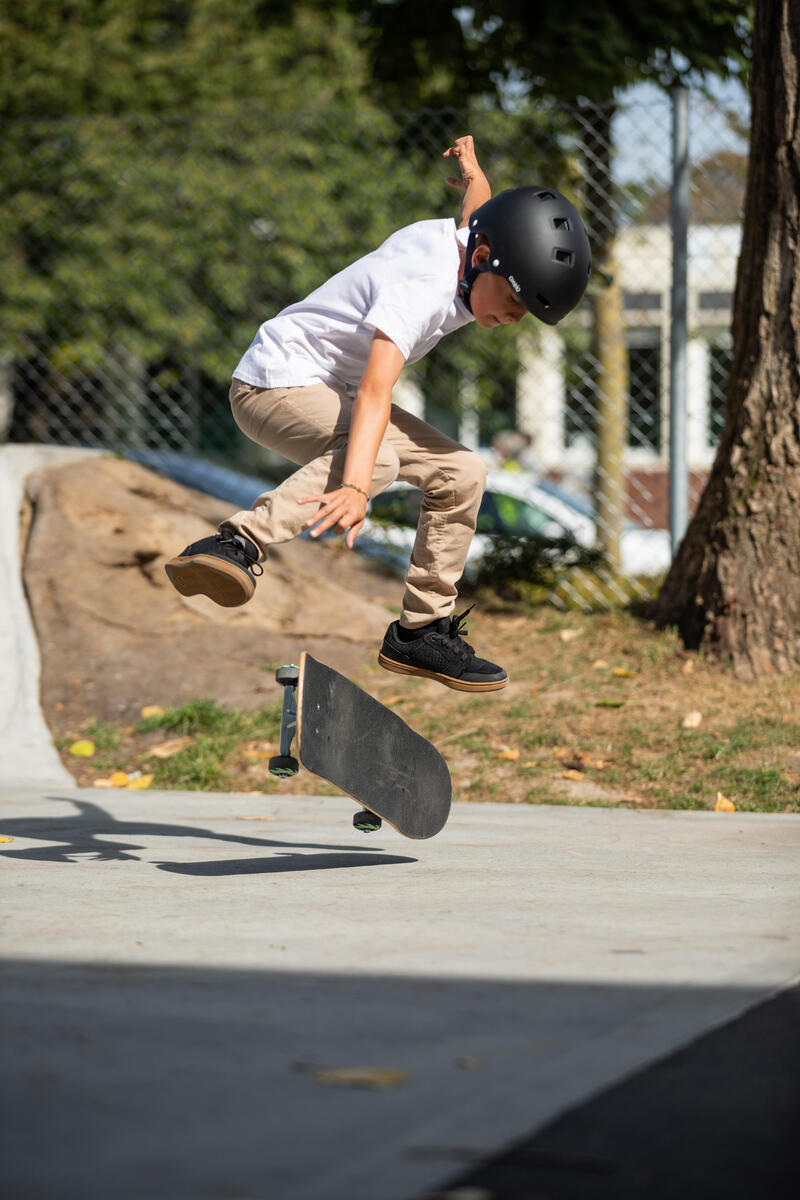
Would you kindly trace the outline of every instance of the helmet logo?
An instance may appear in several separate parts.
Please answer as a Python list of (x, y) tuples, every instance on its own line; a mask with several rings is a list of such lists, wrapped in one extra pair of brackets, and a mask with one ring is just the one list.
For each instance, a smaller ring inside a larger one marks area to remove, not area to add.
[(514, 276), (509, 274), (508, 280), (515, 292), (519, 294), (521, 291), (521, 287), (517, 281)]

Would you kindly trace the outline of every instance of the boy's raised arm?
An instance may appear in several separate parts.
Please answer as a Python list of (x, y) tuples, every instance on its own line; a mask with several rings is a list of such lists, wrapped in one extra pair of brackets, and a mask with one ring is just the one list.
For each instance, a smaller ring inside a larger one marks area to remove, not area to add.
[(471, 215), (475, 210), (491, 198), (491, 187), (477, 160), (472, 136), (467, 135), (458, 139), (443, 153), (443, 157), (457, 157), (462, 178), (451, 176), (447, 178), (447, 183), (463, 191), (464, 194), (458, 228), (463, 228), (467, 226)]

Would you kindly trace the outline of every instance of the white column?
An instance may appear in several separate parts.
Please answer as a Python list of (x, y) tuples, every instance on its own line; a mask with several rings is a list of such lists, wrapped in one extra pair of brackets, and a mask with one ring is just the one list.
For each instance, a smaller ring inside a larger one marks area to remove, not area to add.
[(696, 337), (689, 340), (687, 356), (687, 441), (688, 461), (690, 469), (703, 469), (709, 466), (713, 458), (713, 452), (709, 445), (710, 359), (708, 343), (705, 338)]
[(472, 450), (477, 450), (479, 446), (479, 418), (477, 398), (477, 387), (474, 379), (468, 377), (463, 380), (460, 388), (461, 410), (458, 439), (463, 445)]
[(11, 424), (13, 412), (12, 383), (12, 360), (9, 356), (0, 358), (0, 442), (6, 442)]
[(392, 401), (406, 411), (419, 418), (424, 420), (424, 398), (421, 388), (415, 379), (401, 374), (392, 391)]
[(564, 373), (564, 356), (562, 339), (554, 329), (543, 327), (537, 330), (536, 342), (531, 341), (522, 351), (522, 364), (518, 382), (518, 429), (531, 437), (532, 456), (542, 470), (562, 467), (564, 462), (564, 445), (563, 436), (566, 387)]

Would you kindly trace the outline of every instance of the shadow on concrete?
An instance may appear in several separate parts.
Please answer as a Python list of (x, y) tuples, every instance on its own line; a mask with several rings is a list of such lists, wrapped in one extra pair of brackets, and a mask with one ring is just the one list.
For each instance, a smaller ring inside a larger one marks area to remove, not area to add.
[[(788, 1200), (800, 1193), (800, 987), (793, 987), (584, 1103), (496, 1156), (452, 1178), (437, 1191), (440, 1196), (484, 1196), (496, 1200), (534, 1200), (644, 1200)], [(460, 1152), (465, 1162), (476, 1157), (463, 1147)]]
[[(604, 1199), (775, 1200), (798, 1193), (781, 1189), (797, 1161), (797, 1007), (769, 1012), (769, 1003), (614, 1087), (625, 1042), (687, 1002), (685, 989), (663, 986), (465, 980), (14, 961), (2, 966), (4, 1036), (0, 1148), (5, 1195), (22, 1200), (404, 1200), (470, 1164), (470, 1170), (435, 1195), (480, 1196), (483, 1200)], [(391, 1072), (388, 1085), (331, 1086), (331, 1070), (356, 1067)], [(694, 1003), (733, 1013), (742, 998), (732, 989), (694, 987)], [(498, 1157), (508, 1110), (514, 1127), (543, 1130)], [(607, 1090), (557, 1121), (552, 1117), (602, 1086)], [(596, 1067), (605, 1054), (603, 1085)]]
[(410, 857), (386, 854), (348, 851), (340, 853), (298, 854), (280, 854), (276, 856), (229, 861), (194, 863), (189, 864), (164, 862), (156, 864), (159, 869), (173, 873), (198, 877), (214, 877), (218, 876), (268, 874), (298, 871), (309, 871), (413, 863), (418, 860)]
[(147, 837), (208, 839), (214, 842), (257, 847), (266, 851), (262, 857), (240, 860), (225, 859), (215, 862), (182, 863), (164, 862), (153, 864), (158, 869), (186, 875), (217, 876), (349, 868), (417, 862), (413, 857), (385, 854), (372, 843), (361, 852), (352, 846), (283, 841), (275, 839), (227, 834), (194, 825), (117, 819), (97, 804), (72, 798), (49, 796), (50, 800), (68, 804), (77, 810), (74, 816), (0, 818), (0, 836), (44, 841), (48, 845), (0, 850), (0, 857), (66, 864), (90, 859), (101, 862), (142, 861), (146, 846), (132, 839)]

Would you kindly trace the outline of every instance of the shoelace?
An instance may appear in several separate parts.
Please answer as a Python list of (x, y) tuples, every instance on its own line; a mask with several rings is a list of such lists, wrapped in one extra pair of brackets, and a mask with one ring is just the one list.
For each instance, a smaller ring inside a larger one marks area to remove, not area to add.
[(454, 643), (454, 647), (462, 658), (472, 658), (475, 654), (474, 649), (462, 640), (467, 634), (465, 623), (474, 606), (473, 604), (461, 614), (455, 614), (449, 618), (449, 630), (446, 637)]
[(233, 554), (236, 559), (241, 561), (241, 565), (252, 572), (253, 575), (258, 576), (263, 575), (263, 567), (256, 561), (251, 559), (244, 547), (236, 540), (236, 536), (229, 530), (226, 529), (221, 531), (216, 535), (216, 539), (221, 545), (225, 545)]

